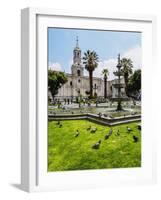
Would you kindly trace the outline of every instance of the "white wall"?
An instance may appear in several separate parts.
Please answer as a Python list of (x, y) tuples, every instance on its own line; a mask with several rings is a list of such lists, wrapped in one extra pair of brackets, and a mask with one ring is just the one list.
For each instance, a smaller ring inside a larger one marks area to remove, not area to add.
[[(121, 187), (93, 190), (60, 192), (50, 193), (28, 194), (20, 190), (16, 187), (20, 182), (20, 9), (26, 7), (50, 7), (58, 9), (75, 9), (79, 8), (81, 10), (85, 9), (88, 10), (102, 10), (112, 12), (117, 12), (149, 14), (150, 13), (157, 15), (158, 19), (158, 58), (161, 51), (161, 25), (161, 7), (159, 4), (160, 0), (132, 0), (134, 1), (124, 0), (119, 1), (115, 0), (110, 1), (106, 0), (57, 0), (9, 0), (3, 0), (0, 4), (0, 69), (1, 69), (0, 76), (0, 92), (1, 96), (0, 101), (0, 148), (0, 199), (32, 200), (57, 199), (73, 200), (78, 199), (93, 199), (91, 200), (100, 199), (118, 199), (129, 200), (144, 199), (148, 200), (153, 199), (161, 199), (161, 174), (158, 170), (158, 184), (154, 186)], [(154, 130), (158, 133), (158, 158), (161, 157), (161, 149), (160, 145), (161, 137), (161, 131), (159, 124), (159, 112), (161, 108), (159, 101), (161, 102), (160, 88), (161, 82), (160, 76), (161, 74), (161, 61), (158, 59), (159, 61), (157, 69), (152, 66), (152, 78), (155, 74), (155, 81), (157, 88), (154, 87), (153, 93), (155, 97), (154, 109), (157, 117), (156, 122), (158, 125)], [(158, 168), (161, 169), (161, 162), (159, 158), (158, 163)]]

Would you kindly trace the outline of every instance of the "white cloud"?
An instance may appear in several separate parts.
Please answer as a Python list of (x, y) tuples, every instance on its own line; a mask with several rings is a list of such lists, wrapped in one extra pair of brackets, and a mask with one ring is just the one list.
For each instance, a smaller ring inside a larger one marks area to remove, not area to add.
[(57, 63), (50, 63), (49, 65), (49, 69), (56, 71), (63, 71), (62, 67), (60, 63), (56, 62)]
[(133, 62), (134, 69), (140, 69), (142, 65), (142, 54), (141, 47), (139, 46), (137, 46), (124, 53), (122, 57), (130, 58)]
[[(99, 62), (99, 64), (97, 68), (95, 69), (94, 74), (95, 77), (100, 77), (102, 76), (102, 72), (104, 68), (108, 68), (109, 72), (109, 80), (111, 80), (115, 78), (116, 78), (113, 73), (115, 70), (116, 72), (117, 58), (112, 58), (110, 59), (104, 60)], [(140, 46), (136, 46), (132, 48), (128, 50), (128, 51), (121, 55), (121, 58), (126, 57), (126, 58), (130, 58), (133, 62), (133, 66), (134, 66), (133, 70), (135, 70), (141, 68), (141, 63), (142, 57), (141, 52), (141, 48)]]
[(100, 61), (98, 66), (94, 72), (94, 76), (98, 77), (102, 77), (102, 73), (103, 69), (108, 68), (109, 74), (109, 79), (113, 79), (115, 78), (113, 74), (113, 73), (116, 69), (117, 61), (117, 59), (112, 59), (111, 57), (111, 59)]

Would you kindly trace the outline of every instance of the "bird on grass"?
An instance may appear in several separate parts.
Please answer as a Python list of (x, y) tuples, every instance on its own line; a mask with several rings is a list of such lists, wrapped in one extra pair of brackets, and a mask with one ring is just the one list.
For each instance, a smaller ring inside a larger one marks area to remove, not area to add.
[(92, 128), (90, 132), (93, 133), (94, 133), (98, 130), (97, 129), (95, 126), (94, 128)]
[(101, 142), (101, 140), (99, 140), (99, 141), (95, 143), (92, 147), (94, 149), (99, 149)]
[(105, 136), (105, 140), (109, 138), (112, 134), (113, 131), (111, 127), (109, 131)]
[(91, 128), (91, 124), (87, 129), (88, 132)]
[(138, 124), (138, 128), (137, 126), (138, 130), (141, 130), (141, 124)]
[(74, 136), (77, 137), (79, 136), (80, 132), (77, 130)]
[(133, 130), (131, 128), (127, 126), (126, 128), (127, 128), (128, 133), (129, 133)]
[(59, 128), (63, 127), (62, 126), (62, 124), (59, 124)]
[(60, 121), (57, 121), (57, 125), (60, 125)]
[(135, 143), (138, 142), (139, 138), (137, 136), (133, 135), (133, 139)]
[(105, 140), (107, 140), (110, 136), (110, 134), (108, 132), (105, 136)]

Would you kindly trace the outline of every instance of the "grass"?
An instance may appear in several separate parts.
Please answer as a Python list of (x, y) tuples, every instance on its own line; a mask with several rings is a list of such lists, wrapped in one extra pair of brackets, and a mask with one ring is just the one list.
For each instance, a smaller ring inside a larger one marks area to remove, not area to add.
[[(57, 171), (75, 170), (92, 169), (99, 169), (116, 168), (141, 167), (141, 132), (138, 130), (137, 125), (139, 123), (131, 123), (117, 126), (113, 126), (113, 132), (109, 139), (105, 140), (104, 137), (106, 133), (110, 130), (110, 127), (105, 126), (98, 124), (85, 120), (66, 120), (61, 122), (62, 126), (60, 129), (56, 121), (52, 121), (48, 122), (48, 172)], [(91, 149), (92, 145), (96, 143), (96, 142), (101, 139), (101, 144), (99, 149)], [(90, 125), (97, 128), (96, 133), (90, 133), (87, 129)], [(139, 140), (136, 144), (133, 140), (133, 135), (138, 136)], [(78, 128), (80, 134), (78, 137), (74, 137), (75, 133)], [(131, 128), (133, 132), (128, 133), (126, 128), (127, 126)], [(120, 134), (118, 137), (116, 133), (119, 128)]]

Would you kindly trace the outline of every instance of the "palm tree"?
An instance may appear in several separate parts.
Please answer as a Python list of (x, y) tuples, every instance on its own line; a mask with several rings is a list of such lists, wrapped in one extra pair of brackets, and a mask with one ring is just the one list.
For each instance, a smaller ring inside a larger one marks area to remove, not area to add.
[(133, 63), (131, 59), (123, 58), (121, 60), (122, 70), (124, 78), (125, 84), (125, 90), (127, 97), (128, 95), (128, 89), (129, 75), (132, 74), (133, 70), (132, 72), (133, 64), (131, 63)]
[(108, 69), (103, 69), (102, 73), (104, 76), (104, 97), (106, 100), (107, 96), (107, 81), (109, 73)]
[(85, 68), (89, 73), (89, 78), (90, 92), (90, 96), (88, 97), (92, 98), (93, 96), (93, 72), (95, 69), (96, 68), (97, 68), (99, 60), (97, 53), (94, 51), (86, 50), (88, 51), (84, 53), (84, 55), (83, 60), (84, 60), (83, 64), (85, 64)]

